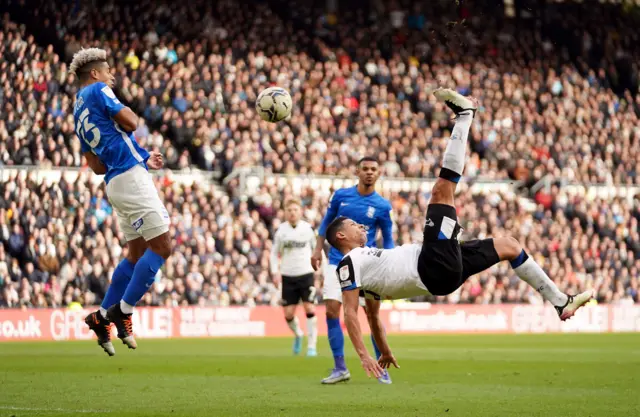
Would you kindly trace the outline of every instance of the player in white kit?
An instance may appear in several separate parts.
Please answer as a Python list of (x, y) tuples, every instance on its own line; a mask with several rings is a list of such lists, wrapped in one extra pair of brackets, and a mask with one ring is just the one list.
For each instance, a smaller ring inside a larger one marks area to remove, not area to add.
[[(346, 324), (352, 342), (368, 375), (378, 377), (391, 365), (398, 366), (387, 342), (379, 317), (380, 299), (400, 299), (423, 295), (447, 295), (457, 290), (469, 277), (482, 271), (503, 260), (509, 260), (516, 275), (538, 291), (544, 299), (554, 305), (561, 320), (567, 320), (592, 298), (592, 290), (573, 296), (562, 293), (536, 262), (530, 258), (516, 239), (508, 237), (472, 241), (461, 243), (457, 240), (461, 229), (457, 221), (454, 199), (455, 188), (463, 173), (467, 138), (477, 106), (475, 102), (452, 90), (439, 89), (433, 94), (455, 112), (456, 120), (445, 154), (439, 177), (434, 186), (427, 211), (422, 244), (407, 244), (391, 249), (366, 248), (367, 234), (364, 227), (345, 217), (336, 218), (327, 229), (326, 236), (328, 242), (345, 256), (338, 265), (337, 273), (343, 293), (342, 297)], [(372, 333), (381, 352), (381, 356), (377, 362), (369, 354), (364, 345), (357, 316), (360, 294), (365, 295)]]
[(272, 276), (276, 279), (280, 274), (282, 285), (282, 302), (285, 318), (294, 335), (294, 342), (293, 351), (296, 356), (301, 350), (303, 333), (300, 327), (299, 320), (295, 314), (298, 303), (302, 299), (307, 319), (308, 345), (307, 356), (317, 356), (317, 317), (315, 316), (316, 290), (314, 279), (314, 271), (309, 260), (315, 247), (316, 235), (311, 225), (305, 221), (301, 220), (302, 210), (300, 201), (293, 199), (286, 202), (285, 207), (285, 213), (286, 221), (280, 225), (275, 234), (270, 259), (270, 267)]

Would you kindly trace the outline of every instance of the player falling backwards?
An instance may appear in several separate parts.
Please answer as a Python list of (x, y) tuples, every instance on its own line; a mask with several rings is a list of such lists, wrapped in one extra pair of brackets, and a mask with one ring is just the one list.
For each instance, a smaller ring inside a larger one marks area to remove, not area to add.
[(297, 305), (302, 299), (307, 319), (308, 341), (307, 356), (317, 356), (317, 318), (315, 314), (315, 303), (316, 291), (314, 279), (314, 271), (309, 262), (316, 240), (315, 234), (310, 224), (301, 219), (302, 213), (300, 201), (294, 199), (285, 202), (285, 213), (286, 221), (280, 225), (275, 234), (270, 256), (270, 267), (273, 278), (280, 275), (282, 286), (282, 302), (285, 318), (294, 335), (293, 354), (298, 355), (301, 350), (303, 333), (299, 325), (299, 320), (295, 314)]
[[(326, 231), (329, 224), (338, 216), (345, 216), (365, 226), (367, 238), (365, 246), (376, 247), (376, 232), (381, 229), (383, 240), (383, 248), (394, 248), (392, 232), (391, 206), (390, 202), (379, 195), (375, 190), (375, 186), (380, 174), (379, 165), (376, 159), (369, 157), (364, 157), (358, 162), (356, 171), (359, 180), (357, 186), (337, 190), (331, 198), (327, 212), (320, 227), (315, 250), (311, 260), (312, 266), (316, 270), (320, 267)], [(346, 366), (344, 358), (344, 339), (340, 323), (340, 310), (342, 302), (342, 296), (339, 283), (335, 274), (337, 266), (343, 256), (337, 249), (331, 248), (329, 254), (329, 263), (324, 272), (323, 295), (326, 306), (326, 317), (329, 341), (332, 351), (335, 365), (330, 375), (322, 380), (322, 384), (333, 384), (350, 379), (350, 373)], [(380, 383), (391, 384), (391, 379), (386, 371), (379, 379)], [(376, 357), (381, 355), (372, 337)]]
[(337, 275), (342, 289), (346, 325), (353, 344), (368, 375), (380, 376), (391, 365), (398, 366), (379, 324), (372, 327), (373, 335), (382, 353), (377, 363), (368, 353), (361, 339), (361, 332), (357, 316), (359, 291), (365, 292), (367, 309), (373, 320), (379, 323), (379, 308), (381, 299), (399, 299), (428, 294), (447, 295), (457, 290), (469, 277), (482, 271), (503, 260), (509, 260), (517, 276), (538, 291), (544, 299), (554, 305), (561, 320), (567, 320), (592, 298), (592, 290), (573, 296), (562, 293), (536, 262), (528, 256), (518, 241), (510, 237), (470, 241), (461, 243), (457, 240), (461, 228), (457, 221), (456, 210), (454, 206), (454, 192), (463, 172), (467, 138), (476, 109), (476, 103), (452, 90), (438, 89), (434, 93), (438, 99), (445, 102), (456, 115), (456, 122), (446, 149), (440, 174), (433, 188), (427, 211), (422, 244), (407, 244), (388, 250), (365, 248), (367, 236), (363, 226), (345, 217), (336, 218), (328, 228), (326, 234), (328, 242), (345, 255), (338, 265)]
[(118, 216), (119, 224), (127, 241), (128, 253), (114, 271), (111, 283), (99, 310), (88, 315), (84, 321), (97, 336), (99, 345), (111, 356), (115, 354), (111, 340), (110, 328), (112, 323), (116, 326), (118, 336), (131, 350), (137, 347), (132, 328), (132, 310), (152, 284), (156, 274), (170, 254), (169, 216), (159, 197), (148, 168), (156, 169), (163, 168), (162, 155), (156, 152), (149, 153), (138, 145), (132, 133), (137, 127), (138, 117), (118, 100), (112, 90), (114, 79), (107, 61), (106, 51), (98, 48), (81, 49), (74, 55), (69, 72), (76, 74), (80, 84), (74, 107), (75, 132), (80, 140), (82, 152), (92, 170), (99, 175), (105, 174), (106, 190), (109, 200)]

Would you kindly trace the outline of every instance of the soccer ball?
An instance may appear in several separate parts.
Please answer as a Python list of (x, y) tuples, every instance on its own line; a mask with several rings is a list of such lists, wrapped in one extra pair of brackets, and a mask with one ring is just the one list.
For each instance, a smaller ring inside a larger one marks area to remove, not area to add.
[(256, 100), (255, 107), (261, 119), (268, 122), (275, 123), (284, 120), (291, 114), (292, 106), (292, 99), (289, 93), (285, 89), (278, 87), (269, 87), (262, 91)]

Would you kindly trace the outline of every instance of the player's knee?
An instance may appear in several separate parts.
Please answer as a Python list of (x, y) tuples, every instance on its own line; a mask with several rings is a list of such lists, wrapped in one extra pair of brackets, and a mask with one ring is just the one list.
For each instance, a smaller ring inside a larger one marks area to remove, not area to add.
[(498, 238), (498, 244), (495, 246), (501, 259), (505, 259), (509, 260), (517, 258), (522, 252), (523, 248), (519, 241), (513, 237), (509, 236), (505, 237)]
[(327, 300), (326, 305), (326, 315), (328, 319), (339, 319), (340, 317), (340, 311), (341, 303), (338, 302), (334, 300)]
[(126, 258), (131, 264), (135, 265), (140, 258), (140, 256), (136, 256), (136, 255), (130, 252), (129, 252), (126, 257)]
[(291, 322), (293, 321), (295, 316), (292, 314), (285, 314), (285, 319), (287, 322)]
[(131, 263), (135, 265), (139, 259), (143, 256), (147, 248), (147, 242), (142, 238), (138, 238), (127, 242), (127, 246), (128, 252), (126, 257)]
[(170, 237), (168, 232), (167, 232), (149, 241), (149, 246), (153, 252), (166, 259), (171, 255)]
[(312, 312), (308, 312), (306, 313), (306, 317), (307, 319), (311, 319), (315, 317), (315, 313), (313, 310)]

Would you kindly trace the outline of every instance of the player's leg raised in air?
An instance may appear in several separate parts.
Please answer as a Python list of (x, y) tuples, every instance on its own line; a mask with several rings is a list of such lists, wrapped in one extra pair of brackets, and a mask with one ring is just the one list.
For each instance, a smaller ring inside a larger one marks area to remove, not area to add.
[(523, 247), (514, 237), (500, 237), (491, 239), (478, 240), (462, 243), (461, 248), (463, 267), (462, 282), (466, 281), (467, 278), (480, 272), (501, 261), (509, 261), (516, 275), (541, 294), (543, 298), (554, 306), (561, 320), (566, 320), (573, 316), (577, 310), (588, 302), (592, 297), (592, 291), (588, 290), (574, 296), (561, 292), (555, 284), (533, 258), (529, 257)]
[(447, 104), (456, 114), (456, 122), (446, 148), (440, 173), (431, 191), (431, 198), (428, 206), (424, 230), (423, 245), (419, 258), (418, 271), (425, 285), (432, 294), (437, 295), (449, 294), (453, 288), (461, 282), (463, 266), (461, 250), (457, 237), (460, 230), (454, 205), (454, 197), (457, 184), (461, 178), (464, 168), (467, 139), (471, 125), (477, 106), (474, 101), (448, 89), (438, 89), (433, 93), (437, 98)]
[(593, 294), (590, 290), (574, 296), (563, 294), (534, 260), (528, 256), (520, 244), (511, 237), (471, 241), (461, 245), (458, 240), (458, 235), (461, 229), (458, 223), (454, 203), (455, 188), (462, 175), (464, 167), (467, 138), (476, 108), (476, 102), (454, 91), (446, 89), (438, 89), (434, 94), (440, 100), (445, 102), (456, 115), (456, 122), (444, 155), (441, 171), (432, 191), (432, 196), (428, 207), (425, 226), (423, 247), (419, 259), (418, 270), (427, 289), (434, 295), (448, 295), (460, 287), (469, 276), (476, 274), (503, 260), (508, 260), (518, 276), (538, 291), (543, 297), (554, 305), (561, 319), (565, 320), (572, 316), (578, 308), (587, 303)]
[[(122, 295), (122, 285), (120, 280), (118, 287), (105, 303), (103, 307), (121, 297), (120, 302), (116, 302), (106, 309), (106, 318), (116, 326), (118, 336), (130, 349), (135, 349), (137, 345), (133, 332), (132, 319), (133, 308), (151, 286), (157, 273), (171, 253), (171, 245), (169, 231), (169, 216), (159, 197), (150, 173), (140, 165), (113, 178), (107, 186), (107, 194), (119, 217), (119, 222), (131, 247), (131, 241), (136, 257), (144, 249), (142, 255), (133, 263), (134, 258), (125, 263), (123, 276), (130, 272), (131, 276)], [(145, 245), (132, 234), (132, 230), (141, 237)]]

